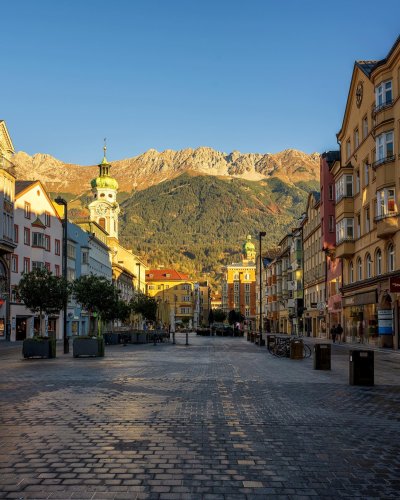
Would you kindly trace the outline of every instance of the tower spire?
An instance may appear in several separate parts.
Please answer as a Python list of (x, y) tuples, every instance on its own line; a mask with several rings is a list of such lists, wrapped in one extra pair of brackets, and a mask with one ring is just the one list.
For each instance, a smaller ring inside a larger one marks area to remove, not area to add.
[(103, 159), (102, 163), (104, 164), (108, 163), (106, 157), (106, 149), (107, 151), (106, 140), (108, 139), (104, 138), (103, 155)]

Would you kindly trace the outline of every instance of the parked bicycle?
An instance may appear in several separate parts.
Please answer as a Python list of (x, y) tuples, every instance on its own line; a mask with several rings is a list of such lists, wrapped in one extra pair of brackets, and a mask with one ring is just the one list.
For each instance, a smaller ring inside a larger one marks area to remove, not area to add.
[[(277, 337), (274, 343), (268, 345), (268, 349), (270, 353), (277, 357), (281, 358), (286, 357), (290, 357), (290, 353), (291, 343), (293, 340), (300, 339), (302, 340), (302, 337), (296, 336), (292, 336), (290, 337)], [(311, 347), (303, 342), (303, 358), (307, 358), (311, 356)]]

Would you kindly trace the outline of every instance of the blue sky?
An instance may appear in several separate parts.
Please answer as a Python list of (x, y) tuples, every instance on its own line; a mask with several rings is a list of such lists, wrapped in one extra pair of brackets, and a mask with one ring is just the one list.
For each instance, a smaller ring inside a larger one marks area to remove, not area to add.
[(5, 119), (16, 150), (47, 153), (67, 162), (92, 165), (101, 159), (103, 138), (107, 136), (109, 161), (137, 155), (152, 147), (158, 150), (209, 146), (221, 151), (274, 152), (294, 147), (309, 153), (335, 148), (353, 66), (354, 59), (379, 59), (385, 57), (400, 32), (400, 0), (385, 0), (384, 4), (368, 0), (113, 0), (51, 0), (2, 2), (2, 67), (0, 81), (0, 119)]

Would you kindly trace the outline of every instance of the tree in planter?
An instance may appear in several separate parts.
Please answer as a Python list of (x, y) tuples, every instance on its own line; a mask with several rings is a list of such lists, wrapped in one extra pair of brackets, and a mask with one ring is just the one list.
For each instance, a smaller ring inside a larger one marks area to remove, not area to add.
[(49, 314), (58, 313), (62, 309), (70, 294), (71, 290), (70, 284), (62, 277), (53, 275), (51, 272), (44, 268), (37, 268), (28, 273), (24, 273), (16, 289), (17, 296), (26, 306), (30, 310), (35, 313), (39, 313), (39, 332), (43, 337), (42, 326), (43, 324), (42, 319), (43, 313)]
[(116, 293), (113, 302), (109, 306), (103, 313), (102, 318), (104, 321), (108, 321), (112, 322), (112, 332), (113, 330), (113, 324), (114, 320), (119, 320), (123, 323), (127, 321), (130, 317), (131, 311), (131, 305), (120, 299), (118, 291), (116, 289)]
[[(118, 296), (118, 292), (112, 283), (107, 278), (93, 275), (85, 275), (75, 280), (73, 284), (73, 295), (77, 302), (85, 309), (95, 316), (95, 327), (96, 337), (98, 334), (98, 321), (108, 320), (114, 313), (112, 312), (115, 307)], [(89, 334), (95, 333), (90, 331)]]
[(157, 301), (153, 297), (149, 297), (144, 294), (140, 292), (131, 300), (131, 307), (132, 311), (136, 314), (141, 314), (146, 320), (151, 321), (156, 321), (157, 313)]
[(214, 309), (210, 311), (210, 315), (212, 313), (214, 319), (213, 320), (213, 321), (223, 323), (225, 320), (227, 316), (225, 312), (221, 309)]
[(243, 322), (245, 318), (244, 317), (240, 312), (233, 309), (234, 310), (229, 311), (228, 316), (228, 321), (230, 325), (234, 325), (234, 324), (239, 322), (239, 323)]

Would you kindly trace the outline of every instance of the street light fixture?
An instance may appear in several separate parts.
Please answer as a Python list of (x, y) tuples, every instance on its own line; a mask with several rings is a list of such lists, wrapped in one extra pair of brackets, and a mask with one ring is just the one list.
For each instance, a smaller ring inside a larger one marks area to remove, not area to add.
[(259, 233), (259, 264), (260, 262), (259, 271), (259, 312), (260, 316), (259, 321), (259, 344), (261, 347), (263, 343), (262, 340), (263, 324), (262, 301), (262, 237), (266, 237), (266, 233), (267, 232), (263, 231)]
[[(64, 207), (63, 226), (63, 240), (62, 263), (62, 274), (64, 279), (67, 280), (67, 225), (68, 221), (67, 217), (68, 213), (68, 203), (64, 198), (58, 197), (55, 200), (56, 203)], [(67, 314), (68, 298), (66, 298), (64, 302), (63, 313), (63, 330), (64, 350), (64, 354), (69, 354), (69, 340), (67, 334)]]

